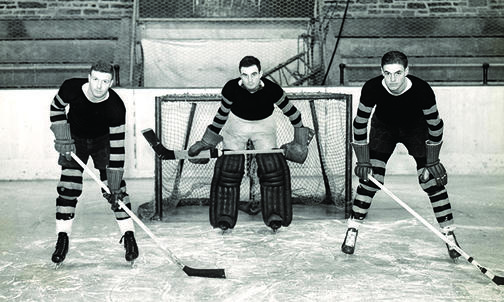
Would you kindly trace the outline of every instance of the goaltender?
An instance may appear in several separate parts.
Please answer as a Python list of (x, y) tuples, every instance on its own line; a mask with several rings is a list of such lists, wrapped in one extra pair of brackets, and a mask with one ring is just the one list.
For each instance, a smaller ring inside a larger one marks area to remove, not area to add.
[[(301, 114), (297, 108), (292, 104), (281, 87), (268, 79), (262, 77), (261, 65), (259, 60), (252, 56), (245, 56), (239, 63), (240, 77), (231, 80), (226, 83), (221, 92), (222, 98), (220, 106), (212, 122), (207, 128), (201, 140), (192, 145), (189, 150), (189, 156), (197, 156), (201, 151), (214, 148), (222, 141), (224, 150), (244, 150), (250, 140), (256, 150), (269, 150), (277, 148), (276, 125), (273, 115), (274, 105), (278, 106), (294, 127), (294, 140), (280, 147), (285, 150), (285, 157), (280, 153), (264, 153), (256, 155), (261, 191), (261, 210), (264, 223), (275, 231), (282, 226), (288, 226), (292, 219), (291, 186), (290, 171), (285, 159), (301, 163), (305, 161), (308, 151), (307, 147), (314, 134), (313, 130), (303, 126)], [(243, 176), (245, 159), (244, 155), (224, 155), (216, 160), (210, 195), (210, 224), (215, 228), (225, 230), (234, 228), (237, 219), (241, 180)], [(210, 159), (190, 159), (194, 163), (206, 164)]]

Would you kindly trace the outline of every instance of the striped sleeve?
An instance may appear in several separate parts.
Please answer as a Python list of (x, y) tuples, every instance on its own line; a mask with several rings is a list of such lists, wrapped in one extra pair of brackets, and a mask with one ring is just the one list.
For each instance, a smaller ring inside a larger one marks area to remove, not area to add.
[(436, 103), (429, 108), (422, 110), (428, 126), (428, 137), (429, 141), (436, 143), (442, 142), (443, 137), (443, 131), (444, 125), (443, 120), (440, 118)]
[(298, 127), (298, 128), (303, 126), (302, 120), (301, 113), (292, 103), (284, 92), (280, 98), (280, 99), (275, 102), (275, 103), (282, 111), (284, 115), (288, 117), (291, 123), (294, 127)]
[(67, 118), (65, 109), (68, 104), (60, 97), (59, 93), (57, 94), (56, 94), (51, 103), (50, 108), (50, 122), (53, 123), (67, 123)]
[(231, 109), (232, 101), (222, 96), (222, 98), (220, 106), (213, 120), (211, 125), (209, 125), (209, 128), (214, 132), (218, 134), (220, 132), (227, 120)]
[(110, 149), (109, 168), (123, 168), (125, 160), (125, 124), (122, 124), (118, 126), (109, 126), (110, 134)]
[(357, 114), (353, 121), (353, 134), (354, 142), (358, 144), (366, 144), (368, 135), (367, 134), (368, 125), (371, 114), (373, 107), (366, 105), (361, 101), (358, 106)]

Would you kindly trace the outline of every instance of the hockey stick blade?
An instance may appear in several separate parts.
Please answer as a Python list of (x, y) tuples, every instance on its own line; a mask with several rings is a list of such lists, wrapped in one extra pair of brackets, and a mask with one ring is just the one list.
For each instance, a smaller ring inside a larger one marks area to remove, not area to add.
[[(224, 269), (196, 269), (185, 266), (180, 259), (173, 254), (172, 251), (165, 247), (161, 242), (141, 220), (120, 200), (118, 200), (119, 207), (125, 211), (147, 234), (158, 246), (167, 255), (171, 262), (175, 264), (180, 268), (189, 276), (203, 277), (212, 278), (225, 278), (225, 274)], [(91, 170), (75, 153), (71, 152), (72, 157), (95, 181), (106, 193), (110, 194), (110, 190), (107, 185), (98, 178)]]
[(482, 266), (463, 250), (450, 240), (421, 216), (400, 199), (386, 187), (373, 177), (370, 173), (367, 178), (372, 182), (390, 197), (411, 214), (418, 220), (426, 227), (441, 239), (447, 244), (449, 245), (465, 258), (468, 262), (472, 264), (476, 267), (486, 276), (496, 284), (499, 285), (504, 285), (504, 277), (495, 275), (495, 274), (486, 268)]
[(142, 134), (154, 151), (158, 157), (164, 160), (194, 159), (197, 158), (216, 158), (222, 156), (222, 151), (217, 149), (207, 150), (202, 151), (196, 156), (189, 156), (188, 151), (184, 150), (172, 150), (168, 149), (162, 145), (153, 129), (149, 128), (142, 130)]
[(495, 284), (500, 285), (504, 285), (504, 277), (498, 276), (494, 276), (494, 278), (492, 280)]
[(224, 269), (199, 269), (193, 268), (186, 266), (185, 266), (181, 269), (189, 276), (203, 277), (212, 278), (226, 278)]

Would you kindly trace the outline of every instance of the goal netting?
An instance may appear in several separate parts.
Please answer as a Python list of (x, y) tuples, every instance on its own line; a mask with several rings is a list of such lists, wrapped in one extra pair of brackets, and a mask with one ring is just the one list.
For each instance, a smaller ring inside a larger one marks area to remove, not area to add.
[[(350, 144), (352, 108), (351, 103), (351, 95), (322, 92), (300, 92), (287, 92), (291, 101), (301, 112), (304, 125), (313, 129), (316, 133), (310, 145), (307, 160), (302, 164), (288, 162), (291, 174), (292, 198), (294, 204), (316, 205), (320, 204), (335, 205), (347, 218), (350, 209), (351, 197), (351, 149)], [(155, 97), (156, 133), (166, 148), (176, 150), (185, 150), (201, 138), (206, 128), (212, 121), (220, 105), (221, 98), (219, 94), (206, 94), (202, 92), (188, 90), (190, 93), (166, 95)], [(156, 157), (155, 174), (155, 215), (162, 219), (164, 211), (174, 207), (188, 205), (209, 205), (210, 188), (214, 170), (215, 158), (205, 165), (194, 164), (187, 160), (161, 160)], [(259, 202), (261, 197), (255, 155), (246, 155), (245, 172), (240, 189), (240, 202)], [(292, 141), (294, 130), (287, 117), (283, 115), (280, 109), (275, 107), (274, 115), (277, 123), (277, 136), (278, 146)], [(216, 147), (222, 149), (222, 143)], [(251, 143), (248, 148), (252, 148)]]

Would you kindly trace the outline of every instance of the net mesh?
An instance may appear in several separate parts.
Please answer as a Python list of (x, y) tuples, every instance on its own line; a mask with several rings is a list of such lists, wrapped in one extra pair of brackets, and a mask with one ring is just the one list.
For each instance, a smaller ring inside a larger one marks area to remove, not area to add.
[[(293, 203), (304, 204), (330, 203), (344, 208), (347, 178), (351, 176), (347, 174), (348, 146), (347, 134), (348, 124), (348, 95), (318, 93), (314, 94), (302, 93), (304, 94), (288, 94), (291, 101), (301, 111), (304, 125), (316, 130), (316, 134), (309, 147), (309, 156), (303, 164), (288, 162), (291, 174), (292, 195)], [(176, 150), (187, 149), (201, 138), (206, 128), (212, 121), (220, 105), (220, 95), (166, 95), (158, 99), (158, 135), (166, 148)], [(215, 159), (211, 159), (207, 165), (194, 164), (187, 160), (164, 160), (156, 172), (161, 180), (162, 204), (167, 207), (173, 207), (177, 205), (204, 205), (208, 204)], [(255, 155), (246, 155), (245, 174), (242, 180), (240, 190), (240, 201), (260, 201), (260, 190)], [(280, 109), (275, 108), (274, 115), (277, 125), (277, 141), (279, 146), (292, 140), (294, 131), (288, 118), (284, 116)], [(222, 148), (221, 144), (216, 148)]]

